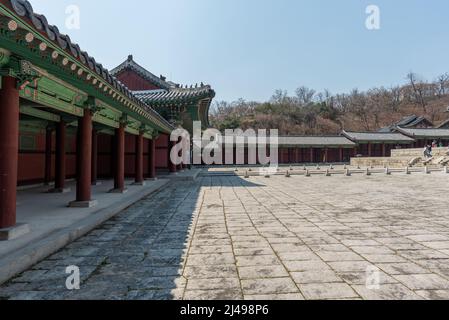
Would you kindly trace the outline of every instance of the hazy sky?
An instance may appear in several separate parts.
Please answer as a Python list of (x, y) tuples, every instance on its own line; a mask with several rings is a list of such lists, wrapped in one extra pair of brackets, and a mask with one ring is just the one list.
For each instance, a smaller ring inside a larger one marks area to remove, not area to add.
[[(365, 89), (375, 86), (388, 86), (403, 83), (406, 74), (411, 70), (431, 80), (439, 74), (449, 70), (449, 0), (370, 0), (132, 0), (30, 0), (36, 12), (45, 13), (50, 23), (55, 24), (74, 41), (106, 67), (112, 68), (124, 61), (129, 54), (133, 54), (136, 61), (157, 75), (163, 74), (175, 82), (186, 84), (201, 82), (210, 83), (217, 92), (217, 100), (234, 100), (240, 98), (251, 100), (264, 100), (269, 98), (276, 89), (286, 89), (292, 94), (297, 87), (304, 85), (319, 90), (327, 88), (333, 93), (346, 92), (354, 88)], [(365, 27), (366, 7), (373, 4), (380, 8), (380, 30), (370, 31)], [(77, 5), (80, 10), (80, 30), (69, 30), (64, 26), (67, 16), (65, 12), (68, 5)]]

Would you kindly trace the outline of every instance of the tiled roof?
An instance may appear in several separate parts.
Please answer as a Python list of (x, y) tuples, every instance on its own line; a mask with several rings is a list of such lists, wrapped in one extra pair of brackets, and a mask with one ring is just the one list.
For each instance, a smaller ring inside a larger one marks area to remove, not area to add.
[(151, 106), (160, 106), (181, 105), (208, 98), (213, 99), (215, 96), (215, 92), (210, 85), (198, 84), (194, 86), (183, 86), (167, 80), (162, 76), (158, 77), (135, 62), (132, 55), (130, 55), (127, 60), (111, 71), (112, 74), (116, 75), (125, 70), (131, 70), (161, 89), (140, 91), (133, 91), (134, 94), (142, 101)]
[(428, 125), (433, 125), (428, 119), (422, 116), (411, 115), (403, 118), (399, 121), (387, 127), (382, 128), (377, 132), (382, 132), (384, 133), (389, 132), (393, 132), (396, 127), (408, 128), (413, 127), (421, 123), (422, 122), (427, 122), (430, 124)]
[(282, 145), (300, 146), (307, 147), (322, 147), (326, 146), (331, 147), (354, 147), (357, 145), (345, 137), (339, 136), (285, 136), (283, 137), (279, 137), (279, 144)]
[(405, 127), (409, 125), (413, 122), (415, 122), (417, 121), (419, 117), (415, 115), (410, 115), (412, 116), (407, 116), (403, 118), (394, 125), (396, 126)]
[(343, 131), (343, 135), (351, 140), (355, 142), (380, 142), (403, 143), (413, 143), (415, 140), (400, 133), (382, 132), (349, 132)]
[(168, 105), (173, 104), (179, 104), (188, 103), (192, 101), (197, 101), (203, 99), (208, 98), (212, 99), (215, 95), (215, 93), (209, 85), (203, 85), (203, 86), (192, 88), (173, 88), (169, 90), (161, 90), (139, 91), (135, 91), (134, 94), (140, 99), (146, 103), (152, 106)]
[(445, 121), (438, 126), (438, 128), (442, 128), (445, 127), (449, 128), (449, 119)]
[[(429, 122), (429, 123), (431, 122), (424, 117), (418, 117), (413, 121), (412, 121), (406, 125), (401, 127), (411, 127), (412, 127), (417, 125), (422, 122)], [(401, 126), (402, 125), (398, 125), (400, 128)]]
[[(356, 144), (344, 137), (338, 136), (280, 136), (277, 140), (279, 146), (304, 147), (355, 147)], [(246, 139), (244, 140), (240, 135), (241, 141), (235, 139), (235, 135), (233, 135), (234, 139), (230, 138), (229, 144), (234, 140), (239, 143), (245, 141), (246, 144), (250, 144), (251, 145), (257, 143), (257, 140), (244, 138)], [(203, 146), (207, 145), (211, 142), (204, 137), (203, 136), (202, 142)], [(219, 136), (218, 142), (224, 144), (225, 144), (225, 137), (223, 136)], [(270, 136), (265, 137), (268, 144), (271, 141), (275, 141), (275, 138), (270, 138)], [(226, 143), (228, 143), (227, 139)]]
[(45, 16), (40, 14), (34, 13), (32, 5), (27, 0), (8, 0), (15, 13), (19, 16), (27, 19), (30, 21), (30, 25), (43, 34), (50, 40), (56, 44), (59, 48), (63, 50), (102, 78), (113, 87), (134, 102), (157, 118), (167, 126), (172, 127), (169, 123), (155, 111), (148, 106), (134, 95), (130, 90), (119, 81), (105, 68), (86, 52), (81, 49), (78, 44), (72, 42), (69, 36), (60, 33), (57, 27), (49, 24)]
[(168, 90), (171, 86), (176, 85), (165, 81), (165, 77), (158, 77), (141, 66), (134, 61), (132, 55), (129, 55), (127, 60), (115, 68), (111, 70), (111, 74), (116, 75), (125, 70), (132, 70), (144, 78), (158, 87), (164, 89)]
[(449, 129), (436, 129), (432, 128), (426, 129), (420, 129), (400, 128), (399, 126), (396, 130), (401, 133), (411, 137), (420, 138), (436, 139), (440, 138), (449, 139)]

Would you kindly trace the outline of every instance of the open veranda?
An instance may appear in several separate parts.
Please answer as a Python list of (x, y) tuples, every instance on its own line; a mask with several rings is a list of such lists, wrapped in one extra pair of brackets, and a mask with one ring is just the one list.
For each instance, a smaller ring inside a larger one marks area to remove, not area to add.
[[(449, 299), (449, 225), (447, 204), (448, 176), (444, 172), (378, 174), (333, 175), (291, 176), (275, 175), (268, 178), (261, 176), (241, 177), (230, 170), (204, 169), (197, 180), (176, 183), (137, 203), (92, 232), (0, 287), (0, 297), (8, 299), (295, 299)], [(81, 283), (78, 290), (68, 290), (66, 268), (74, 265), (80, 269)]]

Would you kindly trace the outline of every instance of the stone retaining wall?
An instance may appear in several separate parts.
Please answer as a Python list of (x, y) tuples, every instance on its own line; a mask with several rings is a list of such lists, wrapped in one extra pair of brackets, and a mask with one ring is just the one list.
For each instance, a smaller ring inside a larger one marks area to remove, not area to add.
[(386, 158), (388, 157), (381, 158), (377, 157), (377, 158), (373, 157), (373, 158), (364, 157), (362, 158), (352, 158), (351, 161), (351, 166), (353, 166), (358, 167), (356, 166), (365, 167), (371, 167), (369, 166), (380, 167), (387, 166), (393, 168), (404, 168), (408, 166), (409, 162), (411, 159), (410, 157), (406, 157)]
[[(408, 166), (413, 159), (418, 158), (423, 158), (423, 148), (418, 149), (398, 149), (392, 150), (392, 154), (390, 158), (384, 157), (371, 157), (351, 158), (351, 166), (370, 167), (370, 166), (379, 167), (385, 166), (393, 168), (404, 168)], [(433, 153), (434, 159), (443, 157), (448, 156), (449, 150), (448, 148), (434, 148)], [(418, 167), (422, 166), (421, 161), (414, 166)]]
[[(391, 154), (392, 158), (401, 157), (407, 157), (411, 159), (417, 157), (422, 157), (424, 148), (419, 148), (421, 149), (397, 149), (390, 151), (392, 152)], [(434, 157), (439, 157), (446, 156), (449, 151), (449, 149), (447, 148), (435, 148), (434, 147), (433, 152)]]

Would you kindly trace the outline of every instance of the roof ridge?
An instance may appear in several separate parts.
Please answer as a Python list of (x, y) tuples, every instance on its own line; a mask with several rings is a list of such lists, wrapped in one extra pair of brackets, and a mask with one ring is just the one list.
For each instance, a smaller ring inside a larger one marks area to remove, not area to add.
[[(116, 75), (122, 71), (128, 68), (138, 73), (146, 79), (152, 82), (162, 88), (166, 90), (174, 90), (183, 91), (196, 90), (211, 89), (211, 85), (201, 82), (200, 84), (196, 83), (195, 85), (184, 85), (176, 83), (172, 81), (167, 81), (165, 76), (161, 76), (159, 77), (139, 64), (134, 60), (133, 55), (129, 55), (127, 59), (118, 66), (114, 68), (110, 71), (112, 75)], [(144, 91), (142, 90), (135, 90), (138, 91)]]
[(375, 132), (367, 131), (344, 131), (347, 133), (352, 133), (361, 134), (359, 133), (366, 134), (384, 134), (382, 135), (391, 134), (399, 134), (395, 132), (383, 132), (373, 131)]
[(128, 68), (138, 73), (142, 76), (147, 80), (163, 88), (168, 90), (172, 87), (166, 80), (166, 78), (161, 75), (160, 78), (139, 64), (134, 60), (133, 55), (129, 55), (127, 59), (118, 66), (110, 71), (112, 75), (116, 75), (122, 71)]

